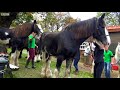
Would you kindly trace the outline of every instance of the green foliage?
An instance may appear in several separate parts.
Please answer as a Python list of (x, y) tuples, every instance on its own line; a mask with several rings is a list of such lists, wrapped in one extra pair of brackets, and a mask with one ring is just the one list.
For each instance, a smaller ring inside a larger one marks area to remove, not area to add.
[(17, 27), (16, 26), (26, 22), (30, 22), (35, 18), (37, 21), (39, 25), (40, 23), (42, 30), (43, 28), (43, 32), (49, 31), (52, 32), (58, 32), (60, 29), (69, 24), (77, 21), (78, 20), (74, 19), (71, 17), (70, 16), (69, 12), (19, 12), (16, 19), (13, 21), (11, 26), (13, 27)]
[[(74, 22), (74, 20), (71, 16), (70, 18), (70, 14), (67, 12), (43, 12), (39, 13), (41, 14), (42, 21), (41, 19), (40, 24), (43, 30), (46, 31), (55, 32), (59, 31), (60, 28), (65, 26), (66, 24), (67, 23), (67, 24), (70, 23), (71, 23), (72, 19)], [(70, 21), (70, 22), (66, 22), (68, 19), (69, 17)]]
[(30, 22), (34, 19), (33, 18), (32, 12), (19, 12), (19, 14), (18, 14), (16, 19), (12, 22), (11, 26), (14, 27), (17, 25), (19, 25), (26, 22)]
[[(105, 22), (107, 26), (110, 25), (119, 25), (120, 23), (120, 13), (118, 12), (106, 12), (105, 21)], [(105, 12), (98, 12), (97, 15), (97, 17), (99, 17)]]
[(65, 18), (64, 21), (65, 25), (63, 26), (66, 26), (75, 22), (77, 22), (77, 19), (74, 19), (70, 16), (69, 16)]

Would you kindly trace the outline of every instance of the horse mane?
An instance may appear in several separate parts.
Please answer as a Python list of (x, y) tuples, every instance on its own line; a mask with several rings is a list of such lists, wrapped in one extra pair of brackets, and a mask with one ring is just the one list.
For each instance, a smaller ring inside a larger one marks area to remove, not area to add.
[(74, 33), (75, 38), (78, 39), (82, 37), (90, 37), (93, 33), (95, 29), (97, 19), (95, 16), (94, 18), (86, 20), (73, 23), (65, 27), (63, 31), (68, 31)]
[[(12, 29), (11, 30), (15, 35), (15, 37), (18, 37), (23, 36), (21, 37), (29, 36), (29, 34), (31, 34), (33, 30), (34, 26), (33, 28), (33, 23), (24, 23), (21, 25), (19, 25)], [(36, 26), (36, 25), (35, 24), (35, 26)]]

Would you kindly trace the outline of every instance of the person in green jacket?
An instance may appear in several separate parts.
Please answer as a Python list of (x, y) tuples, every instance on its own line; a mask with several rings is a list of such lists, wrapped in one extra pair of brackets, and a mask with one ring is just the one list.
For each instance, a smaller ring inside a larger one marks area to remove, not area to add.
[(113, 54), (111, 50), (109, 50), (109, 45), (107, 45), (106, 47), (105, 45), (104, 56), (104, 64), (105, 74), (106, 78), (110, 78), (111, 64), (111, 59), (113, 58)]
[(29, 68), (28, 67), (30, 60), (32, 60), (32, 68), (35, 68), (34, 63), (35, 51), (36, 43), (36, 39), (35, 38), (36, 34), (37, 33), (33, 32), (28, 36), (28, 47), (29, 53), (29, 57), (26, 63), (25, 68)]

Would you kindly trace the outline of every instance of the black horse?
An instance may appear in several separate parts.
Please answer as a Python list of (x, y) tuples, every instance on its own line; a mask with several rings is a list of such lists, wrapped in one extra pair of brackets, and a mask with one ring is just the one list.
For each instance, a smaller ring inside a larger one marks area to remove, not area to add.
[(48, 77), (50, 74), (51, 76), (50, 65), (50, 56), (56, 56), (57, 58), (56, 68), (54, 73), (56, 78), (57, 76), (58, 78), (59, 74), (61, 65), (64, 59), (65, 61), (66, 59), (66, 68), (65, 77), (69, 76), (70, 75), (71, 65), (74, 57), (81, 44), (87, 39), (91, 36), (93, 36), (94, 40), (100, 45), (105, 45), (109, 42), (108, 41), (106, 37), (105, 28), (104, 16), (105, 18), (105, 13), (99, 18), (94, 17), (94, 18), (78, 22), (72, 24), (68, 26), (61, 31), (56, 33), (57, 32), (52, 32), (44, 33), (42, 34), (40, 43), (42, 44), (40, 49), (42, 50), (43, 54), (43, 61), (45, 58), (45, 68), (42, 68), (42, 72), (41, 74)]

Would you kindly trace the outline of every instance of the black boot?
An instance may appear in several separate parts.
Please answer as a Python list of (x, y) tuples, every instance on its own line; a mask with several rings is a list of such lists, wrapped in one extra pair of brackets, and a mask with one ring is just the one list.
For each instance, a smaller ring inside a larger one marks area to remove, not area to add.
[(30, 61), (28, 59), (25, 66), (25, 68), (29, 68), (28, 67)]
[(32, 68), (36, 68), (34, 64), (34, 60), (32, 60)]

